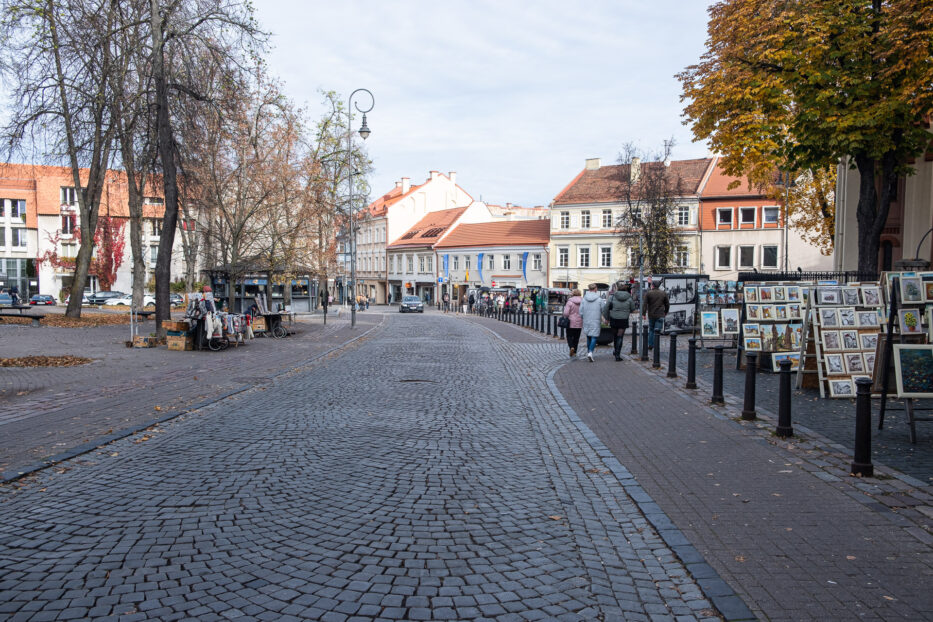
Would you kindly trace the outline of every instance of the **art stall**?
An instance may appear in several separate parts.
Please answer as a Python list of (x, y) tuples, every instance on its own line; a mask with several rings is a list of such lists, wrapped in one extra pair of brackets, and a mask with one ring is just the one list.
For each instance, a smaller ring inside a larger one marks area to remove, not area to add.
[(697, 289), (700, 346), (706, 348), (722, 345), (729, 349), (738, 348), (739, 342), (743, 290), (742, 284), (736, 281), (725, 281), (712, 280), (697, 282)]
[(744, 352), (759, 352), (759, 369), (776, 372), (780, 370), (780, 361), (790, 359), (793, 371), (799, 369), (802, 358), (799, 354), (805, 315), (805, 308), (808, 292), (808, 284), (799, 282), (765, 281), (743, 283), (742, 321), (739, 336)]

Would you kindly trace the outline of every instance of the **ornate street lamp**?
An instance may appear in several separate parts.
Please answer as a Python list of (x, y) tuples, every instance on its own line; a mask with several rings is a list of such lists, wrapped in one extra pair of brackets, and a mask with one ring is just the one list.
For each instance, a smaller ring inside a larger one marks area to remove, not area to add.
[[(349, 206), (351, 255), (350, 260), (350, 291), (353, 298), (351, 306), (351, 328), (356, 326), (356, 305), (357, 301), (356, 282), (357, 228), (353, 211), (353, 175), (354, 177), (352, 158), (352, 115), (354, 104), (357, 110), (363, 114), (361, 127), (358, 134), (366, 141), (371, 132), (367, 124), (366, 114), (374, 108), (374, 98), (371, 92), (366, 89), (362, 88), (353, 91), (348, 98), (347, 114), (348, 118), (347, 131), (347, 160), (349, 191)], [(361, 92), (366, 93), (369, 97), (371, 103), (369, 107), (364, 109), (359, 106), (358, 101), (355, 105), (352, 100), (356, 94)]]

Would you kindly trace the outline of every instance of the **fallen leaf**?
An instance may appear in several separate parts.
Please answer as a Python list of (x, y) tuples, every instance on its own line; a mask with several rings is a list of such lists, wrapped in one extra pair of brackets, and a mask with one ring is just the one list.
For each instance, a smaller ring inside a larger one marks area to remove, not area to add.
[(850, 560), (855, 560), (856, 558), (855, 556), (849, 555), (845, 557), (847, 558), (845, 559)]
[(561, 520), (563, 517), (560, 515), (549, 515), (548, 518), (549, 518), (556, 521), (557, 520)]
[(884, 594), (883, 598), (890, 601), (895, 601), (896, 599), (892, 597), (885, 595)]
[(154, 407), (154, 410), (159, 411), (163, 410), (160, 408), (162, 407), (157, 405), (157, 406)]
[(739, 555), (735, 557), (735, 561), (742, 563), (746, 562), (746, 558), (744, 556), (740, 555)]
[(111, 457), (115, 457), (119, 455), (118, 452), (114, 452), (110, 454)]

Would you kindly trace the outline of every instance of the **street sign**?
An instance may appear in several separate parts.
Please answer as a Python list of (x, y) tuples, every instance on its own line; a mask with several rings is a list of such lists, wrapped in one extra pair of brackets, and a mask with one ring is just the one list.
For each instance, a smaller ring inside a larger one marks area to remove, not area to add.
[(491, 281), (491, 285), (492, 287), (496, 287), (496, 281), (492, 280), (494, 281)]

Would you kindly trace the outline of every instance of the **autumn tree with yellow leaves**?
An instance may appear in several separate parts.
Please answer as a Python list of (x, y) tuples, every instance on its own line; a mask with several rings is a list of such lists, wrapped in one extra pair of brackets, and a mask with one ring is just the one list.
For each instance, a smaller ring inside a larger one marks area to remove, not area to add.
[(699, 63), (678, 74), (686, 104), (684, 115), (696, 138), (709, 141), (712, 148), (723, 155), (722, 165), (727, 175), (750, 177), (754, 183), (767, 184), (775, 169), (809, 171), (814, 177), (843, 160), (858, 170), (861, 177), (857, 207), (859, 271), (876, 272), (880, 239), (899, 176), (913, 173), (909, 160), (924, 152), (930, 143), (929, 122), (933, 104), (933, 4), (928, 0), (797, 0), (723, 0), (710, 7), (707, 48)]

